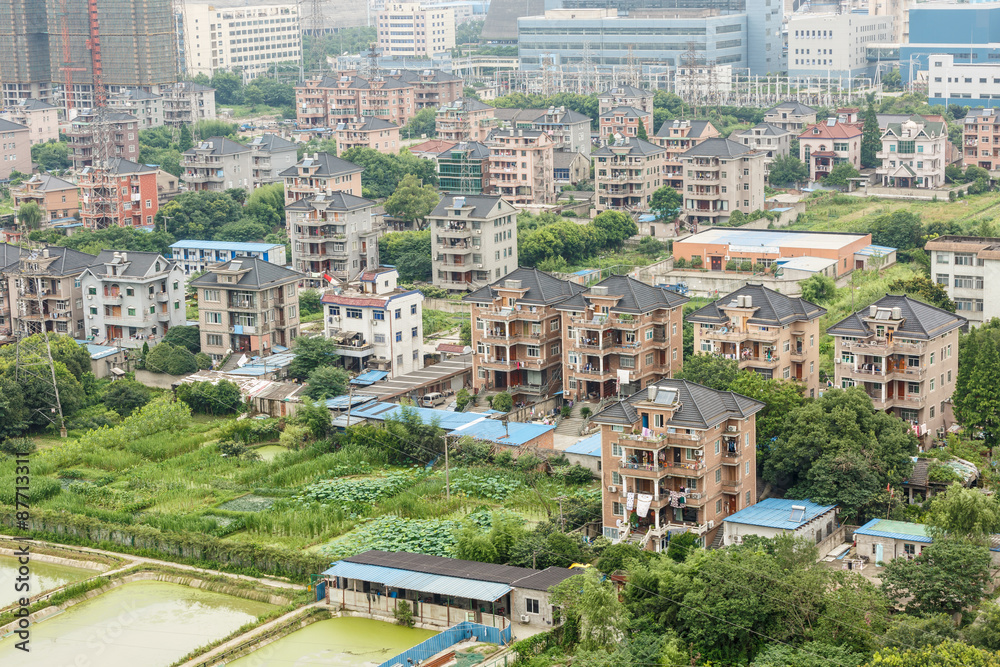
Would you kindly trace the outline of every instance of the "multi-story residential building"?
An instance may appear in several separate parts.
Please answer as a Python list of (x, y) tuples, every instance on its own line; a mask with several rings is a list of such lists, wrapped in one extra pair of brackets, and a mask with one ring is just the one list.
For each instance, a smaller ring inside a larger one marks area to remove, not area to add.
[(603, 535), (616, 543), (628, 540), (647, 550), (665, 551), (670, 532), (687, 530), (699, 536), (698, 543), (706, 547), (721, 540), (723, 518), (756, 503), (756, 415), (765, 404), (733, 392), (716, 390), (684, 380), (664, 379), (606, 407), (590, 419), (601, 427)]
[(474, 142), (460, 142), (436, 156), (437, 170), (439, 181), (438, 187), (440, 191), (451, 194), (480, 195), (488, 186), (489, 147), (482, 143)]
[(597, 198), (595, 209), (599, 212), (610, 209), (636, 212), (647, 211), (652, 194), (663, 184), (662, 176), (666, 154), (666, 149), (643, 140), (633, 137), (626, 139), (613, 140), (593, 153), (595, 179)]
[(297, 155), (297, 144), (272, 133), (267, 133), (254, 137), (248, 145), (251, 151), (252, 173), (252, 183), (254, 188), (267, 184), (284, 181), (280, 174), (295, 165), (298, 160)]
[(206, 270), (210, 265), (224, 263), (234, 259), (251, 257), (280, 266), (287, 266), (285, 244), (275, 243), (244, 243), (198, 240), (181, 240), (170, 246), (173, 261), (188, 275)]
[(868, 77), (874, 79), (877, 62), (868, 58), (868, 46), (893, 43), (893, 17), (857, 14), (853, 12), (841, 13), (795, 13), (789, 19), (787, 25), (787, 49), (788, 75), (793, 79), (820, 77), (848, 80), (858, 77)]
[(159, 209), (159, 196), (157, 183), (158, 167), (140, 164), (124, 159), (116, 158), (109, 161), (106, 167), (85, 167), (79, 175), (80, 198), (82, 202), (80, 213), (84, 227), (88, 229), (101, 229), (109, 227), (152, 227), (154, 218)]
[(490, 147), (489, 178), (491, 194), (498, 194), (512, 204), (552, 203), (555, 197), (553, 162), (553, 143), (547, 134), (540, 130), (513, 130), (495, 131), (487, 142)]
[(103, 250), (92, 264), (83, 271), (79, 278), (83, 297), (86, 321), (85, 329), (88, 340), (129, 348), (140, 348), (145, 343), (154, 344), (172, 327), (186, 324), (185, 297), (185, 275), (177, 264), (155, 252), (147, 252)]
[(397, 153), (401, 147), (399, 126), (389, 121), (373, 116), (366, 117), (338, 124), (334, 135), (338, 151), (342, 151), (357, 147), (372, 149), (385, 154)]
[[(81, 170), (87, 166), (93, 166), (95, 158), (104, 159), (121, 158), (136, 162), (139, 158), (139, 150), (138, 133), (140, 128), (138, 119), (127, 113), (115, 111), (104, 112), (103, 120), (99, 121), (93, 110), (82, 110), (73, 120), (67, 135), (69, 140), (70, 157), (74, 170)], [(103, 148), (97, 145), (102, 136), (105, 140)], [(104, 127), (99, 130), (97, 122), (103, 123)]]
[(750, 213), (765, 206), (764, 190), (765, 154), (728, 139), (711, 137), (680, 155), (684, 173), (683, 209), (681, 215), (689, 225), (709, 224), (716, 225), (727, 221), (734, 210)]
[(422, 294), (417, 290), (405, 290), (398, 287), (398, 272), (393, 268), (375, 266), (363, 273), (345, 289), (325, 292), (321, 299), (324, 315), (324, 335), (338, 343), (337, 352), (349, 370), (363, 371), (369, 366), (388, 371), (391, 377), (414, 372), (424, 368), (423, 351)]
[(963, 120), (963, 144), (962, 149), (965, 165), (975, 165), (991, 171), (1000, 168), (1000, 113), (995, 109), (991, 108), (971, 109)]
[(412, 85), (397, 78), (380, 76), (369, 80), (352, 74), (343, 73), (338, 78), (322, 77), (308, 80), (295, 88), (297, 121), (300, 128), (319, 127), (329, 128), (365, 116), (376, 116), (403, 126), (416, 112), (415, 98), (416, 90)]
[(328, 281), (353, 279), (364, 270), (378, 265), (378, 241), (381, 231), (374, 223), (374, 202), (342, 191), (329, 191), (303, 197), (285, 208), (292, 251), (292, 266), (306, 276), (306, 285), (316, 287), (324, 285), (324, 278)]
[(78, 186), (56, 177), (46, 174), (36, 174), (10, 191), (13, 199), (15, 208), (19, 208), (25, 203), (30, 201), (36, 203), (42, 210), (44, 215), (43, 222), (49, 222), (68, 218), (78, 213), (79, 209), (79, 190)]
[(945, 169), (948, 163), (947, 155), (948, 137), (947, 124), (942, 121), (930, 121), (917, 114), (900, 123), (891, 123), (881, 132), (882, 147), (877, 156), (881, 163), (876, 172), (885, 186), (903, 188), (913, 187), (936, 188), (945, 185)]
[(164, 117), (164, 124), (175, 127), (186, 124), (190, 125), (201, 120), (215, 120), (216, 114), (215, 89), (198, 83), (183, 81), (162, 89)]
[(671, 377), (683, 367), (683, 306), (689, 299), (666, 289), (649, 285), (628, 276), (614, 275), (594, 285), (588, 289), (554, 306), (562, 315), (564, 358), (563, 381), (564, 396), (573, 400), (598, 400), (617, 394), (628, 394), (646, 387), (664, 377)]
[(806, 397), (816, 398), (819, 390), (820, 338), (819, 319), (827, 310), (798, 297), (790, 297), (760, 285), (749, 284), (687, 315), (686, 320), (693, 323), (695, 354), (711, 354), (738, 361), (740, 370), (749, 369), (769, 379), (795, 380), (804, 388)]
[(599, 111), (601, 115), (617, 107), (631, 107), (649, 114), (653, 113), (654, 108), (653, 104), (655, 95), (654, 91), (647, 90), (626, 84), (614, 87), (598, 95)]
[(555, 151), (564, 151), (589, 153), (591, 146), (591, 119), (581, 114), (563, 107), (552, 106), (547, 109), (516, 109), (498, 108), (494, 112), (496, 126), (502, 129), (528, 129), (544, 131), (553, 139)]
[(8, 179), (14, 171), (26, 174), (31, 173), (32, 169), (31, 150), (31, 133), (29, 127), (5, 120), (0, 120), (0, 138), (2, 145), (0, 167), (0, 179)]
[(499, 391), (508, 391), (517, 400), (533, 400), (559, 390), (562, 376), (562, 337), (561, 316), (554, 306), (586, 289), (582, 285), (558, 279), (534, 268), (519, 267), (502, 278), (462, 298), (471, 305), (472, 343), (475, 353), (473, 357), (473, 383), (476, 393)]
[(891, 413), (907, 422), (926, 447), (934, 437), (943, 438), (945, 430), (953, 421), (949, 414), (958, 368), (959, 329), (968, 322), (965, 318), (904, 296), (886, 295), (865, 309), (857, 311), (826, 330), (836, 340), (834, 353), (836, 386), (844, 388), (859, 386), (872, 398), (873, 408)]
[(599, 135), (602, 142), (613, 142), (616, 135), (626, 139), (639, 138), (640, 134), (639, 126), (642, 125), (646, 137), (652, 136), (652, 114), (631, 107), (621, 106), (602, 113), (599, 118)]
[(978, 326), (1000, 315), (1000, 293), (984, 289), (987, 282), (994, 285), (1000, 284), (1000, 238), (945, 235), (928, 240), (924, 248), (931, 256), (931, 278), (946, 290), (950, 298), (955, 302), (957, 314), (968, 320), (971, 325)]
[(253, 161), (251, 148), (223, 137), (210, 137), (183, 153), (181, 165), (184, 171), (182, 177), (190, 190), (220, 192), (232, 188), (242, 188), (250, 192), (253, 186)]
[(559, 189), (567, 185), (575, 186), (579, 183), (590, 179), (591, 160), (589, 154), (564, 151), (555, 151), (553, 155), (554, 184)]
[(491, 106), (472, 98), (461, 98), (438, 108), (435, 118), (435, 127), (439, 139), (456, 143), (469, 141), (476, 142), (485, 142), (496, 123), (495, 118), (496, 110)]
[(518, 266), (516, 208), (498, 196), (478, 195), (471, 196), (450, 194), (444, 196), (436, 207), (426, 218), (432, 237), (432, 281), (435, 286), (455, 290), (473, 290), (510, 272)]
[(778, 157), (786, 157), (790, 155), (790, 150), (793, 133), (771, 124), (762, 122), (750, 128), (732, 133), (731, 139), (748, 147), (752, 150), (764, 153), (765, 179), (769, 173), (771, 163)]
[(298, 62), (302, 55), (302, 42), (298, 6), (294, 4), (274, 4), (225, 8), (212, 5), (186, 2), (180, 19), (185, 73), (189, 76), (204, 74), (210, 77), (217, 71), (240, 70), (247, 81), (267, 73), (278, 63)]
[(663, 184), (671, 186), (679, 191), (683, 190), (683, 174), (682, 163), (679, 156), (694, 146), (709, 138), (718, 137), (720, 133), (710, 121), (682, 119), (667, 120), (662, 124), (651, 141), (665, 149), (664, 168), (662, 178)]
[(140, 129), (146, 129), (163, 126), (164, 122), (163, 97), (140, 88), (127, 88), (108, 96), (108, 107), (124, 113), (128, 113), (138, 119)]
[(0, 242), (0, 343), (5, 344), (12, 341), (13, 332), (11, 318), (11, 294), (8, 290), (8, 281), (4, 272), (6, 267), (17, 264), (22, 253), (28, 251), (16, 245)]
[(30, 335), (47, 331), (81, 338), (85, 336), (83, 299), (78, 280), (81, 273), (94, 262), (95, 256), (67, 248), (55, 246), (47, 246), (31, 252), (9, 253), (7, 259), (14, 260), (0, 270), (0, 274), (5, 279), (10, 308), (10, 324), (12, 331)]
[(387, 56), (415, 58), (429, 58), (455, 49), (455, 14), (452, 8), (439, 5), (424, 5), (417, 3), (387, 3), (386, 8), (377, 15), (377, 39), (381, 52)]
[(274, 346), (289, 347), (298, 334), (299, 318), (298, 282), (303, 278), (299, 272), (252, 257), (245, 257), (209, 267), (205, 274), (190, 282), (197, 288), (202, 351), (218, 362), (229, 352), (250, 356), (270, 353)]
[(912, 0), (885, 0), (883, 1), (869, 4), (868, 11), (870, 15), (879, 16), (887, 16), (892, 19), (893, 33), (891, 43), (900, 45), (909, 43), (909, 17)]
[(5, 109), (4, 113), (0, 114), (0, 118), (29, 128), (29, 144), (43, 143), (59, 140), (59, 122), (58, 107), (38, 99), (22, 98), (14, 105)]
[(363, 168), (327, 153), (306, 153), (299, 162), (279, 174), (284, 180), (285, 207), (304, 197), (329, 191), (341, 191), (358, 197), (362, 196), (361, 175)]
[(858, 125), (842, 123), (835, 119), (831, 119), (824, 123), (817, 123), (806, 128), (799, 136), (799, 143), (801, 160), (809, 169), (809, 181), (816, 181), (828, 175), (836, 164), (849, 163), (860, 171), (860, 160), (862, 128)]
[(408, 84), (414, 88), (413, 98), (415, 109), (419, 110), (426, 107), (437, 108), (455, 101), (462, 97), (464, 85), (464, 81), (461, 77), (435, 69), (423, 69), (415, 70), (403, 69), (390, 71), (389, 77)]
[(798, 133), (804, 128), (817, 122), (816, 110), (796, 101), (792, 100), (778, 104), (765, 112), (763, 122), (789, 131)]

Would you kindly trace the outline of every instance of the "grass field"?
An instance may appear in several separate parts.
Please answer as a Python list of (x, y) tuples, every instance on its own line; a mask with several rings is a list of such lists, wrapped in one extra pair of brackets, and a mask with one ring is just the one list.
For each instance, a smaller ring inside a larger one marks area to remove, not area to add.
[(807, 203), (807, 209), (790, 228), (815, 231), (867, 232), (866, 222), (872, 217), (900, 210), (911, 211), (918, 214), (925, 225), (938, 223), (959, 225), (964, 233), (971, 233), (984, 223), (991, 226), (1000, 213), (1000, 193), (988, 193), (968, 197), (952, 202), (945, 200), (934, 202), (893, 200), (857, 197), (840, 194), (824, 194)]

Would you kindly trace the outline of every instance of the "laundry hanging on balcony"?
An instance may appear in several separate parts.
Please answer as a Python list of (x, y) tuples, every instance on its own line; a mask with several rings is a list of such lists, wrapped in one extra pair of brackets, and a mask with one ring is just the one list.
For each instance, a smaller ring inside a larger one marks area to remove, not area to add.
[(629, 492), (626, 497), (626, 510), (630, 512), (634, 506), (635, 497), (635, 493)]
[(636, 514), (641, 518), (645, 517), (649, 511), (653, 496), (649, 494), (638, 494), (637, 499)]

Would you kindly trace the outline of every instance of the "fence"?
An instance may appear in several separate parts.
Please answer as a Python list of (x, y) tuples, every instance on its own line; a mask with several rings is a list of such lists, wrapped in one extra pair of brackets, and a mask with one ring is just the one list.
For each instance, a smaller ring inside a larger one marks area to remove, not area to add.
[(378, 667), (394, 667), (398, 665), (417, 664), (446, 649), (460, 642), (476, 636), (478, 640), (500, 645), (508, 645), (511, 640), (511, 629), (509, 625), (503, 630), (469, 622), (462, 622), (432, 637), (383, 663)]
[(544, 417), (554, 408), (561, 407), (562, 403), (562, 395), (547, 398), (518, 409), (511, 410), (507, 415), (507, 421), (514, 422), (529, 422), (533, 417), (538, 418)]

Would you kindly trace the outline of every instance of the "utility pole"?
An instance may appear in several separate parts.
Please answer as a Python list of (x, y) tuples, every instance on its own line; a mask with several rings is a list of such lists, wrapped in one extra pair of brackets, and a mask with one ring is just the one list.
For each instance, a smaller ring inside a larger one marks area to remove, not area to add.
[(445, 449), (445, 467), (446, 489), (446, 500), (450, 502), (450, 482), (448, 448), (449, 450), (448, 440), (448, 436), (443, 436), (443, 438)]

